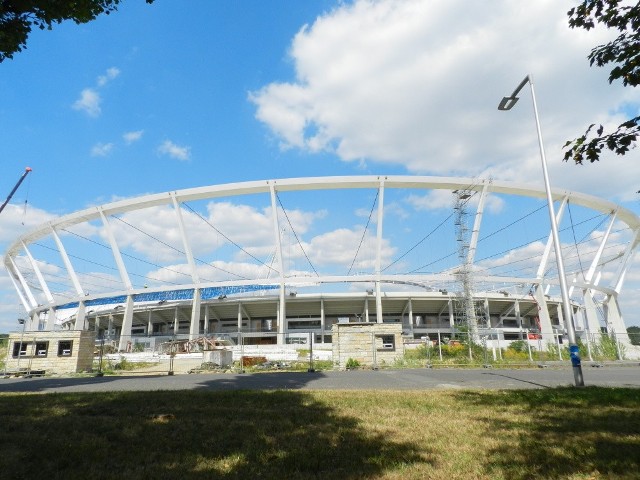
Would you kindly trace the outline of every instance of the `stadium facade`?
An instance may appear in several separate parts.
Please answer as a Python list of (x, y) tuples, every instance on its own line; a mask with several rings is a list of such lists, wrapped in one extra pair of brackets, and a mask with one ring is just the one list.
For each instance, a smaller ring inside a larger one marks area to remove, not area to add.
[[(359, 176), (267, 180), (208, 186), (142, 196), (90, 208), (57, 218), (17, 238), (6, 251), (4, 264), (27, 313), (26, 330), (94, 330), (99, 337), (113, 338), (120, 350), (129, 349), (132, 341), (174, 337), (193, 339), (205, 335), (242, 336), (245, 344), (306, 342), (311, 335), (316, 343), (331, 343), (332, 324), (348, 322), (401, 323), (403, 336), (410, 339), (449, 337), (472, 326), (474, 335), (507, 340), (535, 338), (543, 342), (561, 342), (565, 329), (548, 219), (543, 229), (530, 223), (525, 207), (514, 207), (502, 227), (485, 227), (491, 197), (514, 203), (525, 198), (536, 212), (546, 210), (545, 190), (536, 186), (478, 179), (405, 176)], [(627, 209), (606, 200), (557, 188), (552, 194), (566, 243), (563, 248), (578, 253), (579, 267), (566, 269), (577, 336), (610, 332), (628, 343), (620, 302), (625, 278), (640, 238), (640, 218)], [(372, 206), (348, 272), (313, 266), (336, 252), (319, 253), (292, 224), (293, 208), (286, 208), (281, 198), (286, 195), (287, 205), (295, 205), (295, 195), (318, 198), (368, 191), (368, 203), (340, 204), (343, 210)], [(385, 201), (392, 193), (397, 198), (403, 195), (449, 196), (450, 202), (440, 220), (427, 218), (412, 225), (418, 241), (409, 241), (404, 253), (394, 252), (389, 261), (386, 226), (393, 211)], [(225, 232), (210, 214), (214, 206), (249, 204), (263, 206), (246, 212), (262, 211), (270, 223), (266, 245), (255, 245), (260, 227), (249, 217), (240, 220), (246, 231)], [(527, 249), (514, 238), (528, 228), (534, 233), (535, 255), (511, 261), (509, 270), (489, 252), (479, 259), (480, 245), (491, 244), (503, 260)], [(592, 213), (584, 218), (597, 222), (578, 243), (572, 209)], [(421, 248), (435, 261), (410, 265), (406, 260)], [(309, 262), (306, 269), (292, 268), (290, 250)], [(222, 247), (235, 249), (235, 262), (216, 258)], [(427, 242), (446, 229), (448, 240), (426, 247)], [(258, 257), (272, 251), (264, 262)], [(427, 267), (443, 259), (439, 267)]]

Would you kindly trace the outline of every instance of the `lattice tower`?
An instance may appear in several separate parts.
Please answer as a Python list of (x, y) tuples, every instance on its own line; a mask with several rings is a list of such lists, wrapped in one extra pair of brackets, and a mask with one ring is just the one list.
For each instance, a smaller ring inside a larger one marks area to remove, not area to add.
[(468, 225), (468, 205), (473, 193), (467, 190), (457, 190), (453, 192), (455, 196), (454, 213), (454, 221), (457, 245), (458, 257), (461, 263), (455, 274), (456, 280), (456, 289), (454, 303), (454, 320), (456, 324), (465, 326), (471, 339), (475, 342), (479, 342), (477, 329), (478, 323), (477, 314), (483, 312), (485, 308), (480, 308), (478, 312), (473, 298), (473, 273), (469, 256), (470, 236), (471, 232)]

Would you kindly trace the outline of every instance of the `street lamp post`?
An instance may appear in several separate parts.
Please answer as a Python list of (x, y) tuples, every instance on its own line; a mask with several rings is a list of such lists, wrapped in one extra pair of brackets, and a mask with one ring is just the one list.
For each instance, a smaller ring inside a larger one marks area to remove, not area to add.
[(573, 324), (571, 308), (565, 274), (560, 241), (559, 240), (558, 228), (551, 191), (546, 160), (533, 83), (530, 73), (522, 81), (510, 96), (503, 98), (498, 107), (499, 110), (509, 110), (519, 101), (517, 96), (524, 86), (529, 82), (530, 87), (537, 131), (539, 147), (546, 193), (556, 260), (563, 306), (564, 320), (569, 340), (569, 347), (575, 383), (576, 386), (584, 386), (579, 350), (576, 340), (575, 330)]
[(19, 318), (18, 321), (19, 324), (22, 325), (22, 329), (21, 333), (20, 342), (18, 353), (17, 369), (18, 373), (20, 369), (20, 363), (23, 344), (23, 340), (25, 329), (26, 324), (26, 320), (22, 318)]

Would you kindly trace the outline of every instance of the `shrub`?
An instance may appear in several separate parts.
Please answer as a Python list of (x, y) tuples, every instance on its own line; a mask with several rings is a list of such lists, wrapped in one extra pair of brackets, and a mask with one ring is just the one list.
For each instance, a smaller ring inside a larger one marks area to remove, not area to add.
[(453, 358), (468, 357), (468, 350), (466, 346), (458, 343), (456, 344), (450, 344), (442, 346), (442, 353), (443, 357), (449, 358)]
[(524, 352), (510, 348), (503, 351), (502, 356), (503, 360), (509, 361), (516, 360), (529, 360), (528, 352), (524, 350)]
[(419, 345), (417, 348), (407, 349), (404, 354), (405, 360), (422, 360), (427, 358), (429, 353), (427, 349), (424, 345)]
[(509, 345), (508, 350), (510, 349), (516, 352), (521, 353), (528, 353), (528, 351), (527, 344), (525, 340), (516, 340), (518, 341), (514, 341)]
[(116, 370), (130, 370), (131, 368), (131, 362), (129, 362), (126, 358), (122, 357), (120, 357), (120, 361), (118, 363), (114, 364), (113, 368)]
[(242, 366), (245, 367), (250, 367), (262, 364), (267, 362), (267, 358), (262, 356), (245, 356), (243, 357), (242, 358)]
[(130, 371), (135, 370), (147, 367), (152, 364), (148, 362), (132, 362), (128, 360), (124, 357), (120, 357), (119, 361), (115, 363), (108, 361), (106, 366), (103, 370), (106, 372), (111, 371)]
[(640, 345), (640, 327), (636, 326), (632, 326), (627, 328), (627, 332), (629, 336), (630, 340), (631, 345)]
[(352, 358), (349, 358), (346, 363), (346, 369), (356, 369), (360, 367), (361, 365), (359, 361)]
[(620, 353), (623, 359), (624, 358), (625, 350), (624, 345), (616, 345), (616, 339), (612, 336), (602, 334), (600, 337), (600, 341), (592, 345), (592, 353), (596, 358), (604, 360), (614, 360), (618, 358), (618, 348), (620, 348)]

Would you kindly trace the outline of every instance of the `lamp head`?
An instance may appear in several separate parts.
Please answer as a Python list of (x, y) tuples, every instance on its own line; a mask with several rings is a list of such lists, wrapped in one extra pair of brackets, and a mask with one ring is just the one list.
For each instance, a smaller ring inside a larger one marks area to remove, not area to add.
[(500, 110), (504, 111), (509, 110), (515, 106), (515, 105), (519, 99), (519, 97), (512, 96), (510, 97), (503, 97), (498, 107), (498, 110)]
[(514, 91), (509, 97), (503, 97), (498, 107), (498, 110), (502, 110), (504, 111), (509, 110), (514, 107), (517, 102), (519, 98), (517, 96), (521, 90), (527, 83), (532, 81), (531, 75), (527, 75), (520, 83)]

